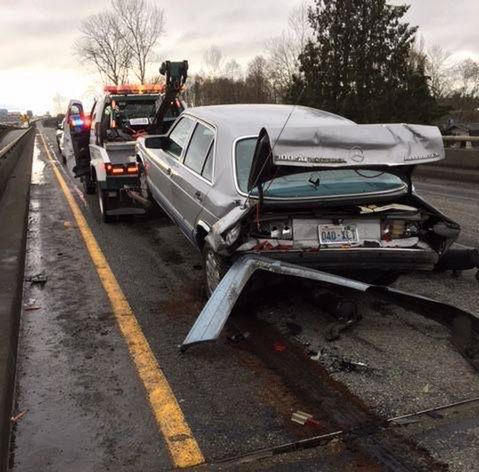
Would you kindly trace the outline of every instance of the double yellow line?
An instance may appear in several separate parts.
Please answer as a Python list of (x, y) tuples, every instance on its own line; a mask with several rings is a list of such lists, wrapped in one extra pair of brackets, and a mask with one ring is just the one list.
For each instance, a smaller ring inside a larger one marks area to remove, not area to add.
[[(184, 468), (202, 464), (205, 460), (202, 453), (187, 423), (179, 405), (157, 361), (121, 288), (95, 238), (83, 214), (75, 200), (57, 166), (53, 165), (54, 173), (69, 205), (104, 289), (108, 297), (121, 332), (128, 346), (129, 351), (139, 376), (144, 386), (157, 423), (164, 437), (172, 458), (175, 467)], [(54, 160), (48, 148), (43, 134), (40, 134), (48, 159), (55, 165), (58, 161)]]

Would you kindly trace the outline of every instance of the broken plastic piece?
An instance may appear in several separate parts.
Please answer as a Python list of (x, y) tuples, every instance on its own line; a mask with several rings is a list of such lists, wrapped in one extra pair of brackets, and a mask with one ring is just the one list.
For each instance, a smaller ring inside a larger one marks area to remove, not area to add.
[(12, 423), (16, 423), (19, 420), (24, 416), (25, 416), (28, 411), (29, 410), (24, 410), (15, 416), (11, 417), (10, 420)]
[(298, 410), (292, 414), (291, 421), (302, 425), (308, 424), (317, 427), (321, 426), (320, 425), (319, 421), (316, 420), (312, 415), (302, 411)]
[(47, 281), (47, 277), (44, 272), (42, 272), (35, 275), (25, 277), (25, 281), (30, 282), (33, 284), (45, 284)]

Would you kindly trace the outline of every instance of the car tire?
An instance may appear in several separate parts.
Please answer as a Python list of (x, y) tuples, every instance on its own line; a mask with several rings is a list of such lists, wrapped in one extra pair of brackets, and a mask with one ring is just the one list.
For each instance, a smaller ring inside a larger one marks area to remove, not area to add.
[(207, 297), (208, 299), (212, 294), (221, 280), (227, 272), (230, 266), (228, 259), (216, 253), (207, 241), (204, 245), (202, 252), (203, 260), (204, 283)]
[(101, 188), (99, 181), (97, 184), (97, 192), (99, 209), (101, 216), (102, 221), (105, 223), (110, 223), (112, 220), (112, 216), (111, 216), (106, 213), (108, 209), (108, 197), (106, 196), (106, 192), (102, 189)]
[(85, 175), (81, 177), (83, 188), (84, 193), (87, 194), (94, 194), (96, 189), (95, 184), (92, 180), (90, 176), (91, 175)]

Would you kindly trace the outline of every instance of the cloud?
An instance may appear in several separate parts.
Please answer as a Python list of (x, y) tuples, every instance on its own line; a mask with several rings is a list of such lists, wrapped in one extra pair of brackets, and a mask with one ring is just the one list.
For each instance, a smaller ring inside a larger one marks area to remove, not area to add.
[[(81, 20), (108, 7), (110, 0), (0, 0), (0, 30), (2, 34), (0, 45), (0, 103), (27, 105), (24, 88), (34, 79), (49, 91), (29, 95), (28, 100), (34, 101), (41, 111), (51, 107), (50, 99), (56, 91), (66, 96), (73, 94), (81, 95), (94, 78), (90, 70), (80, 63), (73, 53), (72, 46), (79, 34), (78, 29)], [(162, 59), (189, 59), (192, 72), (201, 70), (204, 52), (212, 45), (220, 47), (226, 60), (235, 59), (244, 66), (256, 55), (263, 54), (266, 39), (279, 35), (286, 26), (289, 12), (301, 0), (259, 0), (252, 2), (241, 0), (177, 0), (171, 1), (153, 0), (164, 7), (166, 20), (166, 33), (158, 47), (157, 56)], [(407, 15), (408, 22), (419, 27), (419, 32), (425, 39), (426, 47), (438, 44), (449, 50), (458, 57), (471, 56), (479, 58), (479, 30), (476, 25), (479, 14), (479, 2), (471, 0), (389, 0), (396, 4), (410, 3), (411, 7)]]

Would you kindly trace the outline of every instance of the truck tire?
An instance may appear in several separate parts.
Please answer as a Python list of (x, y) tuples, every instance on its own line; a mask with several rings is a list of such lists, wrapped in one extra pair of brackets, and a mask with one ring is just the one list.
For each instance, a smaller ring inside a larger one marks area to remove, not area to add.
[(97, 184), (97, 189), (98, 203), (101, 216), (103, 222), (106, 223), (110, 223), (112, 220), (112, 216), (108, 215), (106, 212), (108, 208), (108, 198), (105, 191), (101, 188), (99, 181)]
[(212, 294), (221, 280), (227, 272), (230, 266), (228, 259), (216, 253), (210, 245), (206, 242), (205, 242), (202, 253), (203, 259), (203, 263), (204, 281), (207, 298), (209, 298)]

